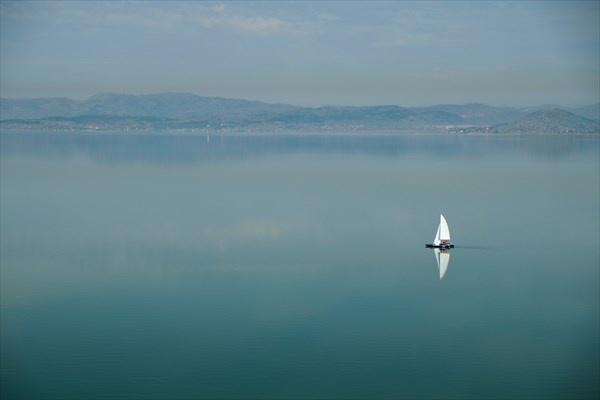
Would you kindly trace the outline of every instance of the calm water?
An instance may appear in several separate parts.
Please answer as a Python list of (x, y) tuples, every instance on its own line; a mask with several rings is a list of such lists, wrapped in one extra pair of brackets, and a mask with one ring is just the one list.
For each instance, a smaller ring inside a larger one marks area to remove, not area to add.
[[(4, 133), (1, 137), (1, 389), (2, 399), (238, 398), (449, 399), (597, 398), (599, 394), (599, 290), (600, 162), (598, 138), (513, 137), (347, 136), (276, 136), (240, 137), (77, 135), (19, 135)], [(447, 218), (455, 244), (447, 272), (441, 281), (433, 251), (423, 247), (435, 234), (441, 211)]]

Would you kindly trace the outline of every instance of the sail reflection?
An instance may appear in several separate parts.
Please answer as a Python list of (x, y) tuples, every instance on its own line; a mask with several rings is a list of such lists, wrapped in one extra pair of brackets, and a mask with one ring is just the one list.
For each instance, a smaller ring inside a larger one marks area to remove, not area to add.
[(434, 248), (434, 252), (438, 267), (439, 271), (439, 277), (440, 281), (443, 278), (447, 271), (450, 258), (450, 250), (446, 249)]

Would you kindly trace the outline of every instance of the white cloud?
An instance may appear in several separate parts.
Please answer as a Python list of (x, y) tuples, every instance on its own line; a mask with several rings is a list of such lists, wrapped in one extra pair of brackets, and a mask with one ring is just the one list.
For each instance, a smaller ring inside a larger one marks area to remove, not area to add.
[(209, 29), (217, 27), (234, 30), (239, 32), (265, 36), (273, 35), (283, 33), (293, 33), (295, 29), (292, 24), (279, 18), (257, 16), (259, 17), (247, 17), (239, 15), (229, 15), (227, 16), (220, 16), (201, 18), (202, 26)]
[(116, 13), (103, 15), (101, 22), (112, 24), (120, 24), (130, 26), (136, 26), (155, 29), (168, 29), (177, 25), (183, 21), (183, 17), (175, 13), (163, 12), (164, 13), (151, 15), (127, 14), (118, 14)]
[(204, 29), (221, 28), (242, 33), (263, 36), (294, 32), (298, 30), (292, 23), (280, 18), (263, 15), (248, 16), (243, 10), (233, 11), (223, 4), (210, 5), (191, 3), (174, 3), (174, 7), (166, 8), (159, 6), (147, 6), (141, 7), (136, 3), (128, 3), (122, 7), (108, 5), (100, 12), (88, 14), (88, 19), (97, 23), (118, 24), (128, 26), (134, 26), (153, 29), (168, 29), (180, 27), (189, 24), (196, 25), (200, 24)]
[(217, 4), (211, 9), (216, 12), (221, 13), (225, 11), (225, 5), (223, 4)]
[(201, 27), (205, 29), (219, 28), (240, 33), (262, 36), (268, 36), (282, 34), (297, 34), (308, 29), (306, 21), (293, 21), (288, 18), (270, 15), (275, 12), (269, 9), (259, 11), (253, 8), (238, 5), (232, 6), (219, 3), (218, 4), (177, 2), (168, 3), (156, 2), (67, 2), (63, 1), (45, 2), (25, 2), (3, 1), (1, 5), (3, 22), (9, 21), (40, 23), (61, 26), (65, 29), (74, 26), (93, 26), (99, 28), (125, 27), (131, 29), (171, 30), (186, 27)]

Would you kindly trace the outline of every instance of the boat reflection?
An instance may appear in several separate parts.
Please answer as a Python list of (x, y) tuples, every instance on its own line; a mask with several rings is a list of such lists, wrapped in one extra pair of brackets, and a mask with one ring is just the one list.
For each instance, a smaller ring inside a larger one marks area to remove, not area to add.
[(445, 249), (435, 248), (433, 249), (439, 270), (439, 277), (440, 281), (443, 278), (447, 271), (450, 258), (450, 249)]

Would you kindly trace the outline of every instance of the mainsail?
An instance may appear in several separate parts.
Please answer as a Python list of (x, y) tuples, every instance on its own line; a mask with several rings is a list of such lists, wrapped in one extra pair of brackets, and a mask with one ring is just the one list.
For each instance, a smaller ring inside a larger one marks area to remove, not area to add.
[(448, 225), (443, 215), (441, 213), (440, 215), (440, 224), (439, 224), (433, 244), (437, 246), (438, 245), (443, 241), (450, 241), (450, 234)]
[(440, 215), (440, 219), (439, 232), (440, 230), (439, 239), (442, 241), (450, 241), (450, 234), (448, 225), (443, 215), (441, 213)]

